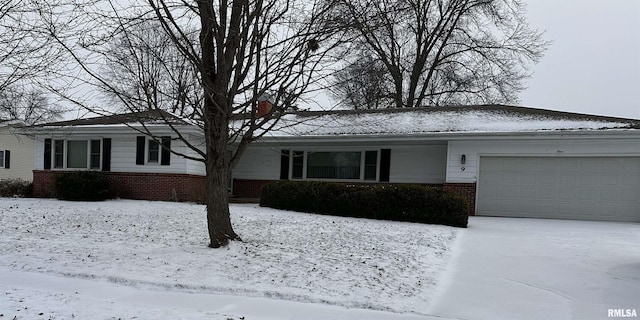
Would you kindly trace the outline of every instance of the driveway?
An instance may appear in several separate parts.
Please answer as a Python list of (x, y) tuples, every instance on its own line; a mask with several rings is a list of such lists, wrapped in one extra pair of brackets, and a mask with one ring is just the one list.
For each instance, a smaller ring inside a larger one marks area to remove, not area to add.
[(474, 319), (607, 319), (609, 309), (622, 309), (640, 312), (640, 224), (603, 222), (505, 218), (471, 217), (468, 230), (461, 234), (455, 246), (453, 259), (440, 287), (441, 291), (431, 307), (430, 314), (445, 318)]

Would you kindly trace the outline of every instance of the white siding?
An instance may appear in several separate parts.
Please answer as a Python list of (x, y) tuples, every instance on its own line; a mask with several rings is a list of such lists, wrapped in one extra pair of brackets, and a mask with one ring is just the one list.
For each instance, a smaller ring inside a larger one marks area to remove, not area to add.
[[(559, 157), (574, 156), (640, 156), (640, 139), (573, 139), (551, 140), (547, 139), (513, 140), (493, 140), (453, 141), (449, 142), (449, 155), (447, 161), (447, 168), (446, 181), (454, 183), (465, 183), (477, 181), (479, 162), (480, 156), (555, 156)], [(461, 165), (460, 160), (462, 154), (466, 155), (466, 163)]]
[[(201, 175), (205, 175), (206, 168), (204, 162), (200, 161), (193, 160), (187, 159), (186, 162), (186, 171), (188, 174)], [(193, 135), (189, 135), (188, 139), (192, 145), (202, 150), (206, 149), (204, 147), (205, 142), (203, 137), (196, 137)], [(188, 149), (186, 154), (192, 157), (197, 158), (201, 158), (201, 155), (197, 153), (190, 148), (186, 148)]]
[[(175, 154), (171, 154), (170, 165), (150, 164), (136, 165), (136, 136), (132, 135), (127, 136), (119, 135), (112, 137), (111, 164), (111, 172), (118, 172), (165, 173), (186, 173), (186, 159)], [(171, 148), (178, 152), (185, 152), (184, 145), (178, 141), (172, 141)]]
[(267, 180), (279, 180), (280, 176), (280, 170), (281, 148), (275, 147), (266, 147), (250, 146), (245, 152), (236, 166), (233, 170), (233, 178), (240, 179)]
[(31, 137), (23, 135), (17, 135), (11, 134), (11, 128), (7, 127), (2, 127), (0, 130), (0, 150), (10, 150), (10, 165), (9, 169), (4, 168), (0, 168), (0, 179), (21, 179), (27, 181), (33, 181), (34, 159), (35, 142)]
[[(179, 155), (171, 154), (170, 165), (150, 164), (140, 165), (136, 165), (136, 133), (129, 133), (127, 134), (84, 135), (79, 135), (71, 137), (67, 135), (58, 137), (54, 137), (41, 135), (37, 137), (36, 142), (35, 166), (37, 170), (42, 170), (44, 165), (44, 138), (61, 139), (96, 139), (111, 138), (111, 172), (131, 172), (154, 173), (177, 173), (182, 174), (187, 173), (187, 160)], [(186, 152), (188, 151), (182, 142), (174, 140), (170, 148), (179, 152)]]
[(269, 147), (253, 146), (249, 147), (233, 171), (233, 177), (239, 179), (276, 180), (280, 179), (280, 150), (321, 151), (353, 151), (391, 149), (390, 176), (390, 182), (395, 183), (441, 183), (445, 182), (446, 166), (446, 157), (447, 145), (383, 146), (361, 146), (355, 145), (347, 147), (343, 146), (335, 147), (325, 145), (321, 146), (310, 147), (288, 147), (284, 146), (276, 147)]
[(417, 145), (411, 146), (391, 147), (390, 176), (390, 182), (395, 183), (445, 183), (446, 171), (447, 145)]

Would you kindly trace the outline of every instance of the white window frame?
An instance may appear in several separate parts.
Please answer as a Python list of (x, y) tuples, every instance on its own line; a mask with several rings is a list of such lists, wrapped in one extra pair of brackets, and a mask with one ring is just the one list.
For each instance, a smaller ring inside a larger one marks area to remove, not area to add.
[[(162, 143), (151, 138), (146, 140), (145, 147), (145, 164), (154, 166), (157, 165), (161, 165), (162, 161)], [(153, 162), (150, 161), (150, 147), (151, 143), (157, 143), (158, 147), (157, 152), (157, 161)]]
[[(381, 149), (375, 148), (344, 149), (333, 149), (303, 150), (292, 148), (289, 152), (289, 174), (288, 176), (289, 180), (300, 181), (316, 181), (339, 182), (361, 182), (370, 183), (379, 182), (380, 174)], [(308, 154), (317, 152), (341, 153), (350, 152), (361, 152), (360, 161), (360, 175), (358, 179), (343, 179), (321, 178), (308, 178), (307, 174)], [(367, 151), (376, 151), (376, 175), (375, 179), (367, 180), (364, 179), (365, 173), (365, 160)], [(293, 178), (293, 168), (294, 152), (303, 152), (303, 159), (302, 178)]]
[[(51, 170), (73, 170), (84, 171), (82, 170), (91, 171), (100, 171), (102, 168), (103, 143), (102, 138), (88, 138), (78, 137), (80, 138), (62, 139), (52, 139), (51, 154)], [(68, 157), (69, 149), (68, 142), (71, 141), (82, 141), (86, 142), (87, 147), (86, 158), (87, 162), (87, 166), (83, 168), (73, 167), (68, 167)], [(98, 167), (92, 168), (91, 165), (91, 155), (92, 157), (91, 142), (94, 141), (99, 141), (99, 163)], [(57, 167), (56, 159), (56, 151), (55, 149), (57, 141), (63, 141), (62, 167)]]

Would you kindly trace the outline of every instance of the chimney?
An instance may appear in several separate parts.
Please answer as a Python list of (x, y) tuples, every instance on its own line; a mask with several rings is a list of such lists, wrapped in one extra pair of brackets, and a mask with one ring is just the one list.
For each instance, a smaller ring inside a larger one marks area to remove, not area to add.
[(272, 109), (273, 105), (272, 100), (270, 95), (266, 93), (264, 93), (256, 100), (258, 101), (257, 108), (257, 116), (259, 117), (263, 117), (270, 113)]

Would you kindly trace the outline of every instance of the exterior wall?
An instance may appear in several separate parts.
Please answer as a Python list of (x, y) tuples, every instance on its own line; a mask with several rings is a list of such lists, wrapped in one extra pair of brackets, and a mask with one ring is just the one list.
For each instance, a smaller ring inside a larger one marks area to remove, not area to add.
[[(205, 193), (205, 181), (204, 176), (180, 174), (165, 174), (131, 173), (105, 172), (109, 186), (109, 192), (112, 197), (131, 199), (153, 200), (166, 201), (182, 201), (203, 202)], [(33, 191), (34, 197), (54, 197), (53, 181), (56, 176), (65, 172), (63, 171), (37, 170), (33, 171), (34, 181)]]
[[(136, 133), (128, 134), (92, 135), (56, 136), (46, 136), (40, 135), (36, 137), (35, 160), (35, 170), (43, 170), (44, 162), (44, 139), (48, 138), (57, 139), (74, 139), (83, 140), (108, 138), (112, 138), (111, 153), (111, 172), (130, 172), (153, 173), (170, 173), (187, 174), (187, 160), (180, 156), (173, 154), (170, 155), (171, 158), (170, 165), (150, 164), (140, 165), (136, 165)], [(177, 141), (172, 141), (172, 149), (178, 152), (186, 152), (185, 146), (181, 143)]]
[[(449, 141), (449, 153), (447, 165), (446, 183), (475, 183), (477, 180), (480, 156), (560, 156), (564, 157), (571, 156), (640, 156), (640, 139), (561, 139), (557, 140), (543, 139), (533, 137), (528, 139), (508, 140), (509, 139), (496, 140)], [(464, 154), (466, 158), (466, 164), (460, 164), (460, 157)]]
[[(202, 175), (206, 175), (206, 170), (204, 162), (186, 159), (186, 174)], [(192, 134), (187, 137), (192, 145), (204, 151), (205, 149), (205, 143), (203, 137), (197, 137)], [(201, 158), (201, 155), (198, 154), (193, 150), (188, 147), (185, 147), (185, 154), (195, 158)]]
[[(233, 170), (233, 179), (252, 180), (280, 180), (280, 170), (281, 150), (288, 148), (250, 146), (245, 152), (238, 163)], [(234, 184), (234, 195), (235, 193), (235, 182)]]
[(0, 127), (0, 150), (10, 150), (10, 164), (9, 169), (4, 168), (0, 168), (0, 180), (5, 179), (21, 179), (27, 181), (32, 181), (33, 177), (32, 172), (34, 168), (34, 156), (35, 144), (34, 139), (26, 135), (20, 135), (12, 134), (11, 128), (7, 126), (3, 127)]
[[(104, 172), (109, 182), (110, 191), (114, 197), (151, 200), (173, 200), (201, 202), (204, 198), (205, 181), (204, 176), (204, 167), (201, 162), (186, 159), (178, 155), (170, 154), (170, 165), (152, 164), (136, 165), (136, 137), (142, 134), (127, 131), (122, 133), (99, 134), (81, 133), (60, 133), (56, 135), (38, 135), (35, 141), (35, 157), (32, 152), (30, 163), (34, 163), (35, 158), (35, 169), (31, 168), (30, 173), (34, 180), (34, 197), (54, 197), (52, 180), (55, 175), (65, 171), (60, 169), (44, 170), (44, 139), (79, 139), (83, 140), (109, 138), (111, 139), (111, 168), (109, 172)], [(182, 142), (173, 140), (171, 148), (177, 152), (188, 154), (193, 154)], [(160, 135), (171, 135), (168, 133), (164, 134), (158, 133)]]
[(285, 149), (305, 151), (332, 151), (371, 150), (387, 148), (391, 149), (391, 157), (389, 183), (414, 183), (425, 184), (434, 183), (439, 184), (445, 181), (446, 173), (447, 145), (387, 146), (364, 146), (354, 145), (349, 147), (315, 146), (302, 146), (290, 147), (286, 146), (276, 147), (269, 147), (255, 146), (249, 147), (233, 171), (233, 178), (244, 180), (280, 180), (280, 162), (281, 150)]
[(391, 151), (390, 174), (389, 179), (391, 183), (417, 183), (421, 184), (430, 183), (435, 183), (439, 184), (445, 182), (446, 174), (447, 145), (418, 145), (410, 146), (390, 147)]
[(469, 215), (471, 216), (475, 215), (476, 201), (476, 183), (445, 183), (443, 186), (445, 190), (448, 190), (457, 194), (466, 200), (469, 206)]
[(233, 179), (233, 196), (237, 198), (261, 198), (261, 193), (262, 187), (278, 180), (261, 180), (239, 179)]

